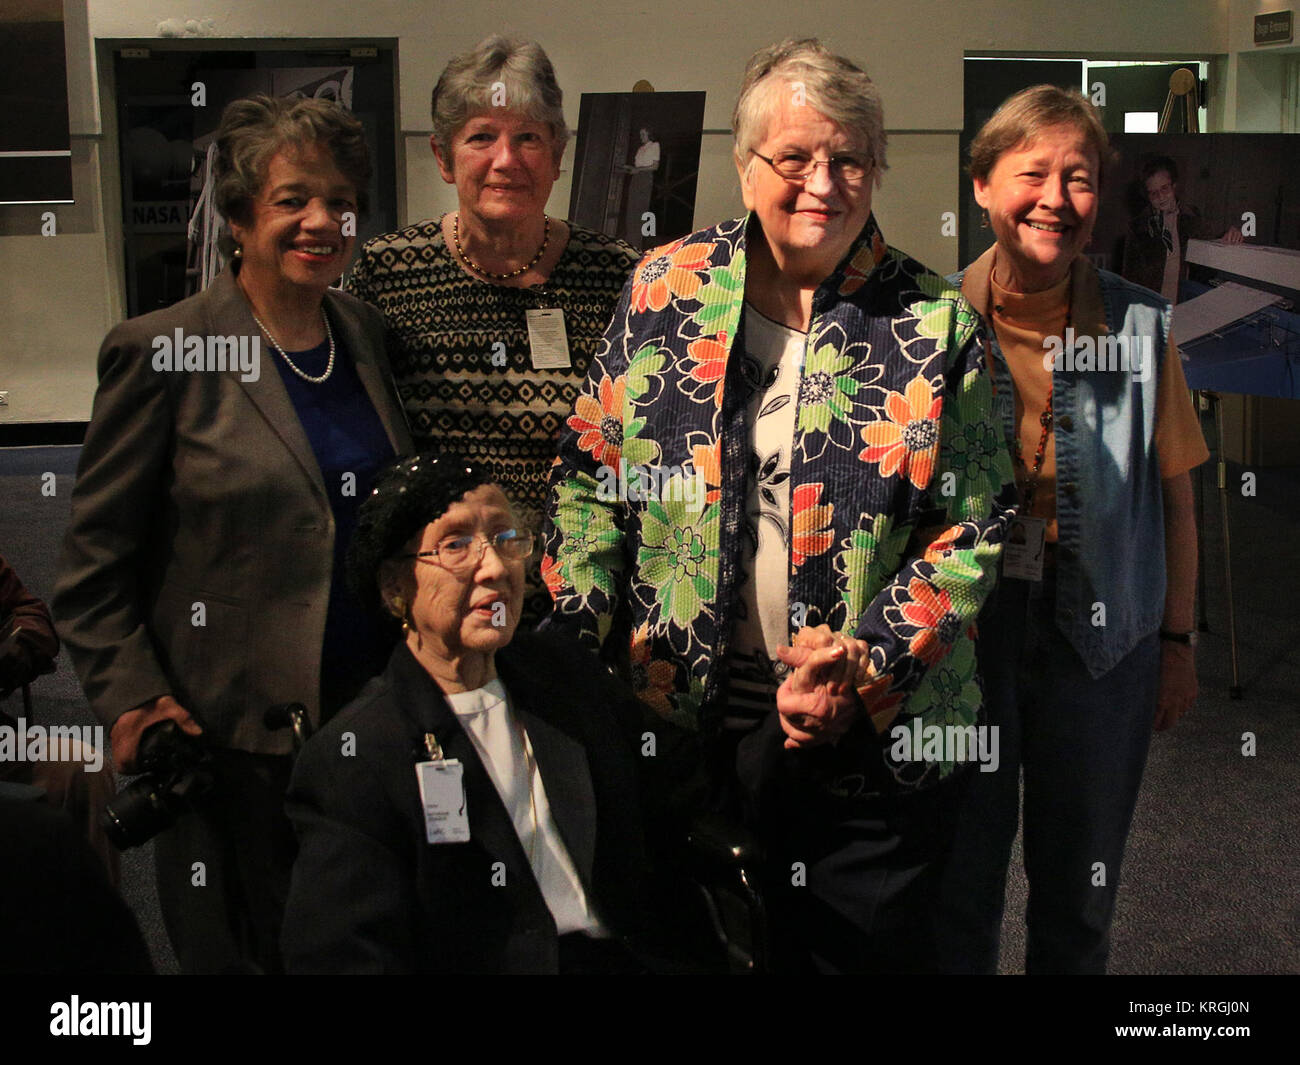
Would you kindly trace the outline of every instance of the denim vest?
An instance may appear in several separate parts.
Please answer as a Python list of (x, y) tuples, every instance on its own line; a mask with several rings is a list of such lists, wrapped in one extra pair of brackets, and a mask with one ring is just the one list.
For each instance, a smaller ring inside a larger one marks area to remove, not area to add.
[[(1166, 574), (1161, 477), (1154, 440), (1159, 377), (1168, 343), (1171, 306), (1156, 294), (1097, 268), (1080, 256), (1072, 266), (1070, 323), (1075, 335), (1053, 372), (1053, 402), (1057, 473), (1057, 624), (1095, 678), (1112, 669), (1139, 641), (1160, 626), (1164, 608)], [(987, 322), (995, 384), (995, 413), (1001, 414), (1009, 447), (1015, 438), (1013, 383), (993, 329), (988, 294), (993, 250), (953, 278)], [(1142, 352), (1141, 370), (1127, 369), (1077, 369), (1075, 360), (1103, 354), (1113, 367), (1121, 338), (1127, 338), (1128, 350)]]

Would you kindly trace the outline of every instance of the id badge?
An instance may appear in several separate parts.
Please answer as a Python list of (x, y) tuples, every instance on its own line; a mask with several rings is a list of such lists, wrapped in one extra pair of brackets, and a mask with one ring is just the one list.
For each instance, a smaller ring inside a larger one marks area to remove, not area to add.
[(1010, 527), (1007, 540), (1003, 546), (1002, 563), (1002, 577), (1034, 581), (1042, 581), (1047, 519), (1025, 516), (1014, 518)]
[(557, 308), (525, 310), (529, 335), (531, 360), (533, 369), (566, 369), (572, 367), (563, 310)]
[(463, 765), (456, 759), (419, 762), (415, 767), (425, 822), (427, 839), (430, 844), (467, 842), (471, 839), (463, 781)]

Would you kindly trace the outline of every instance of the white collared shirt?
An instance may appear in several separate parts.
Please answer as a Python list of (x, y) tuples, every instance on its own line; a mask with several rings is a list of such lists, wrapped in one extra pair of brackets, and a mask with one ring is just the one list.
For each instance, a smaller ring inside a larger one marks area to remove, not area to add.
[(589, 904), (575, 868), (556, 826), (541, 776), (526, 730), (513, 712), (507, 690), (498, 678), (473, 691), (446, 694), (447, 701), (471, 740), (508, 813), (548, 907), (556, 922), (558, 933), (581, 932), (602, 937), (607, 935)]

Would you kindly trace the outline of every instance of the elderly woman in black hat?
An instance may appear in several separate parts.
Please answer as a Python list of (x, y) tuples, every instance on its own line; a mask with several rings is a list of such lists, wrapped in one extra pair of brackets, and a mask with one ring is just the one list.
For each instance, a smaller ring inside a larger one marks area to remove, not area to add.
[(482, 468), (446, 455), (403, 460), (385, 472), (363, 506), (349, 556), (350, 579), (360, 595), (400, 623), (401, 635), (386, 671), (306, 745), (295, 768), (287, 806), (301, 842), (284, 927), (283, 945), (289, 970), (320, 972), (547, 972), (636, 971), (627, 937), (637, 929), (643, 854), (635, 764), (639, 714), (635, 700), (588, 653), (561, 636), (517, 632), (533, 535), (517, 526), (509, 500)]

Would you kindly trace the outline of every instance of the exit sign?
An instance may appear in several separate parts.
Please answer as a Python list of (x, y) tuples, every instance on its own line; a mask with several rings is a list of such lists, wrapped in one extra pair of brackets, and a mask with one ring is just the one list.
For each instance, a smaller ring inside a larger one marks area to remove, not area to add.
[(1267, 44), (1290, 43), (1293, 38), (1293, 11), (1287, 10), (1258, 15), (1254, 16), (1254, 41), (1256, 45)]

